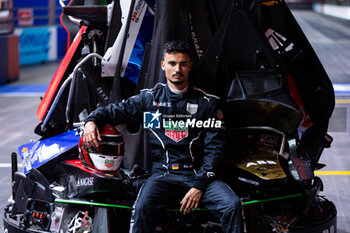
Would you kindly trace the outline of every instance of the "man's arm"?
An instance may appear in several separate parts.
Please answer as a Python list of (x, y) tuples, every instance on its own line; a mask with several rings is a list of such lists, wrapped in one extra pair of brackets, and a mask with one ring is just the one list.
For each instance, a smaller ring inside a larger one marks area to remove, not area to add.
[(99, 107), (94, 111), (87, 117), (86, 122), (91, 121), (95, 122), (98, 127), (108, 124), (114, 125), (123, 124), (135, 123), (139, 124), (142, 120), (143, 102), (144, 94), (140, 92), (140, 94), (129, 98), (118, 103), (112, 103), (107, 106)]
[(85, 122), (83, 138), (84, 144), (90, 144), (95, 147), (99, 146), (98, 145), (98, 141), (102, 141), (101, 140), (98, 128), (99, 128), (106, 124), (116, 125), (125, 123), (128, 124), (140, 124), (142, 119), (143, 103), (143, 93), (138, 95), (134, 96), (115, 104), (109, 104), (108, 106), (100, 107), (95, 110), (88, 116)]
[[(204, 129), (203, 134), (203, 139), (204, 155), (203, 162), (200, 168), (197, 172), (193, 187), (204, 191), (207, 185), (211, 182), (216, 178), (216, 174), (219, 167), (219, 164), (223, 154), (224, 146), (224, 138), (223, 121), (220, 128), (210, 128)], [(222, 121), (221, 120), (223, 116), (222, 111), (218, 106), (218, 100), (214, 100), (209, 107), (208, 118), (213, 118), (218, 121)], [(219, 120), (218, 115), (220, 118)]]
[[(224, 133), (222, 128), (208, 128), (203, 131), (203, 136), (204, 156), (203, 163), (196, 175), (194, 183), (192, 188), (186, 193), (184, 197), (180, 203), (180, 212), (186, 214), (196, 210), (198, 207), (200, 200), (207, 185), (215, 179), (216, 173), (219, 165), (219, 161), (221, 156), (223, 152), (224, 142)], [(211, 118), (218, 120), (219, 110), (218, 111), (216, 100), (210, 107), (208, 115), (208, 119)]]

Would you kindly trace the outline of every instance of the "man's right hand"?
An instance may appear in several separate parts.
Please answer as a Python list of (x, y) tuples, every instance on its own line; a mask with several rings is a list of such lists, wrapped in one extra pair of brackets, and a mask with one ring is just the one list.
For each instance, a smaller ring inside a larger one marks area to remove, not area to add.
[(93, 121), (88, 121), (85, 125), (84, 127), (83, 140), (84, 145), (88, 146), (92, 146), (96, 148), (99, 146), (98, 141), (102, 141), (99, 131), (96, 125)]

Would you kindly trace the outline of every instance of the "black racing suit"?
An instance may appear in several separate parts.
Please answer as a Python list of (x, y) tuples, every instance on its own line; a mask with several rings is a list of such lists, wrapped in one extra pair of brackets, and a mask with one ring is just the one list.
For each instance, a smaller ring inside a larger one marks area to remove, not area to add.
[(240, 232), (240, 202), (238, 198), (228, 186), (215, 178), (223, 148), (224, 141), (221, 123), (222, 112), (217, 107), (218, 97), (207, 94), (199, 89), (189, 86), (187, 92), (183, 94), (174, 94), (167, 85), (158, 84), (152, 89), (142, 90), (139, 95), (134, 96), (116, 104), (111, 104), (105, 107), (100, 107), (89, 115), (86, 121), (94, 121), (98, 127), (108, 124), (142, 124), (147, 133), (148, 144), (150, 148), (152, 165), (152, 175), (141, 189), (135, 207), (131, 227), (131, 232), (153, 232), (159, 215), (158, 211), (164, 210), (170, 201), (174, 201), (178, 204), (190, 188), (197, 188), (204, 192), (201, 202), (204, 206), (216, 212), (221, 221), (225, 232)]

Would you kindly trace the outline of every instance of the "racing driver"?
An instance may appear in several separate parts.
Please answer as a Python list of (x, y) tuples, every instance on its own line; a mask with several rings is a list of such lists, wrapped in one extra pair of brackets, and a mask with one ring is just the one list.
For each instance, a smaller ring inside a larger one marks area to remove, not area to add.
[(217, 108), (219, 98), (206, 93), (199, 89), (192, 86), (189, 82), (189, 73), (192, 67), (190, 55), (190, 47), (185, 41), (169, 41), (164, 46), (164, 58), (161, 62), (161, 67), (167, 79), (167, 84), (158, 84), (151, 89), (142, 90), (139, 94), (117, 103), (112, 103), (105, 107), (100, 107), (93, 111), (86, 120), (83, 137), (84, 143), (89, 146), (97, 147), (101, 139), (98, 128), (106, 124), (116, 125), (121, 124), (142, 124), (147, 134), (147, 138), (151, 153), (152, 169), (150, 177), (141, 188), (135, 203), (129, 232), (138, 233), (149, 233), (154, 232), (159, 218), (164, 210), (174, 201), (179, 205), (181, 213), (187, 214), (195, 210), (200, 205), (210, 210), (219, 218), (224, 231), (228, 233), (241, 232), (241, 205), (240, 200), (230, 187), (216, 177), (218, 167), (224, 144), (223, 130), (221, 126), (222, 111)]

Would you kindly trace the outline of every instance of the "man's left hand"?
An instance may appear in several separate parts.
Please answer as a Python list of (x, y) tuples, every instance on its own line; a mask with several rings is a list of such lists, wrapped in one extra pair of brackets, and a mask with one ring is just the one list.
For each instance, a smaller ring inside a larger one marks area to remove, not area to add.
[(204, 192), (196, 188), (191, 188), (186, 194), (180, 203), (181, 204), (180, 211), (181, 213), (182, 211), (184, 215), (189, 213), (193, 210), (194, 211), (196, 210), (199, 204), (201, 198)]

